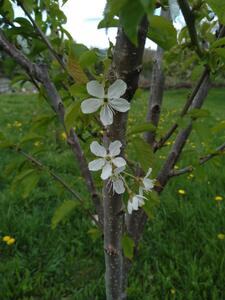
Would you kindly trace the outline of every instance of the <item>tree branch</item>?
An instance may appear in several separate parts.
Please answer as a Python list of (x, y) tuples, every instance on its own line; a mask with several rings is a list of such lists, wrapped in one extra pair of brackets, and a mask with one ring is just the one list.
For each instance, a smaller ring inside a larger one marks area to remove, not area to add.
[[(183, 148), (184, 147), (189, 136), (192, 130), (192, 124), (193, 120), (191, 120), (189, 124), (185, 129), (181, 130), (176, 139), (171, 151), (168, 156), (164, 164), (159, 173), (157, 180), (159, 181), (160, 185), (161, 186), (157, 189), (160, 190), (164, 187), (167, 182), (168, 181), (170, 172), (173, 168), (179, 158)], [(197, 108), (197, 109), (201, 108), (210, 88), (210, 78), (209, 73), (205, 78), (201, 85), (201, 86), (196, 95), (191, 106), (191, 109)]]
[[(62, 178), (47, 167), (41, 162), (35, 158), (31, 155), (27, 153), (22, 149), (19, 147), (15, 146), (14, 149), (19, 153), (23, 155), (26, 159), (39, 168), (46, 171), (57, 181), (75, 198), (83, 205), (84, 203), (80, 195), (65, 182)], [(88, 214), (98, 227), (102, 229), (102, 224), (99, 223), (90, 211), (85, 209)]]
[[(150, 90), (150, 94), (148, 108), (146, 121), (153, 124), (157, 129), (159, 121), (160, 116), (163, 97), (164, 89), (164, 81), (165, 81), (163, 69), (163, 54), (164, 52), (162, 48), (158, 46), (157, 49), (154, 60), (152, 72)], [(156, 131), (150, 131), (145, 134), (145, 138), (148, 143), (154, 148), (155, 141)], [(167, 18), (171, 17), (170, 16), (169, 10), (165, 11), (161, 8), (161, 15)]]
[[(191, 94), (188, 98), (180, 114), (180, 117), (183, 117), (188, 111), (195, 97), (204, 81), (207, 76), (209, 76), (209, 72), (208, 68), (205, 68), (201, 76), (193, 90)], [(170, 138), (177, 128), (178, 126), (178, 124), (176, 123), (172, 125), (172, 126), (165, 135), (165, 136), (160, 139), (156, 145), (155, 143), (154, 152), (156, 151), (165, 145), (166, 141)]]
[(191, 9), (187, 0), (178, 0), (178, 3), (182, 12), (183, 15), (188, 29), (192, 44), (195, 48), (196, 52), (201, 59), (203, 54), (199, 44), (197, 32), (195, 26), (195, 17)]
[[(39, 82), (42, 83), (52, 104), (53, 108), (57, 114), (62, 125), (66, 133), (66, 127), (64, 121), (64, 116), (65, 112), (63, 102), (62, 104), (61, 98), (55, 86), (51, 81), (49, 77), (47, 67), (44, 65), (38, 65), (32, 62), (12, 44), (6, 39), (1, 29), (0, 30), (0, 45), (6, 53), (12, 57), (28, 74), (31, 77), (35, 79)], [(89, 178), (85, 177), (86, 182), (94, 204), (98, 203), (97, 207), (95, 207), (99, 216), (99, 219), (102, 220), (103, 218), (103, 213), (101, 207), (101, 201), (95, 189), (93, 181), (91, 174), (89, 170), (85, 170), (82, 168), (87, 168), (87, 164), (86, 164), (79, 158), (83, 156), (77, 156), (77, 160), (81, 170), (82, 170), (82, 174), (85, 174), (89, 176)], [(78, 138), (76, 138), (75, 131), (73, 135), (67, 135), (70, 141), (70, 144), (74, 153), (77, 154), (78, 149), (81, 149)], [(89, 183), (92, 182), (92, 185)]]
[(49, 41), (46, 36), (38, 25), (32, 17), (26, 8), (20, 0), (17, 0), (18, 5), (21, 7), (25, 14), (31, 22), (36, 31), (39, 35), (48, 48), (52, 54), (56, 59), (63, 69), (67, 72), (67, 69), (65, 64), (62, 59), (61, 59), (59, 55), (52, 46), (50, 42)]
[[(224, 142), (221, 146), (217, 147), (215, 151), (214, 152), (209, 154), (205, 156), (200, 158), (199, 161), (199, 165), (203, 165), (204, 164), (216, 156), (221, 155), (225, 150), (225, 144)], [(178, 170), (172, 170), (169, 175), (171, 177), (179, 176), (184, 174), (187, 173), (192, 172), (194, 169), (194, 167), (190, 165), (191, 166), (188, 166)]]
[[(180, 117), (183, 117), (188, 111), (198, 91), (201, 87), (206, 77), (208, 77), (210, 73), (210, 70), (207, 65), (205, 68), (201, 76), (188, 99), (187, 100), (180, 114)], [(155, 144), (154, 151), (155, 152), (162, 147), (163, 147), (166, 142), (172, 135), (175, 131), (179, 125), (176, 123), (172, 125), (172, 126), (165, 135), (164, 137), (163, 137)], [(222, 26), (218, 35), (217, 40), (225, 36), (225, 26)]]

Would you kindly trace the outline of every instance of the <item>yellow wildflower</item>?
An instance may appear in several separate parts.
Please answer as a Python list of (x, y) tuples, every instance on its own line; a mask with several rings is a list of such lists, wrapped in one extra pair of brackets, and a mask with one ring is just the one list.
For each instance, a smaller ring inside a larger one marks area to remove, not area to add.
[(40, 146), (40, 141), (36, 141), (34, 144), (35, 148), (36, 147)]
[(170, 291), (173, 296), (176, 292), (176, 291), (173, 287)]
[(64, 140), (68, 139), (67, 138), (67, 136), (65, 132), (62, 132), (61, 134), (61, 138)]
[(6, 245), (10, 245), (9, 246), (14, 244), (15, 243), (15, 239), (14, 238), (10, 238), (6, 243), (8, 244)]
[(216, 201), (222, 201), (223, 199), (223, 197), (218, 195), (219, 196), (215, 196), (214, 199)]
[(179, 189), (178, 192), (178, 194), (182, 195), (186, 195), (186, 191), (182, 189)]
[(7, 242), (12, 238), (9, 236), (4, 236), (2, 240), (5, 242)]
[(13, 125), (15, 127), (20, 128), (22, 125), (22, 123), (18, 121), (15, 121)]
[(223, 233), (219, 233), (217, 236), (218, 239), (223, 240), (225, 239), (225, 235)]

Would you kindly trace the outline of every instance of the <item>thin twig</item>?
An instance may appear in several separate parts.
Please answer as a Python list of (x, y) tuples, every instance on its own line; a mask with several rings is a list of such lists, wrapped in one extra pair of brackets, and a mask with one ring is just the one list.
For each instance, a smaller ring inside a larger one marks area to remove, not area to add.
[(19, 5), (24, 12), (25, 14), (31, 22), (33, 26), (39, 35), (50, 51), (59, 63), (63, 69), (67, 72), (67, 69), (65, 64), (53, 47), (50, 42), (47, 38), (43, 31), (41, 29), (35, 21), (24, 5), (21, 1), (17, 0), (18, 5)]
[(203, 54), (199, 44), (197, 32), (195, 26), (195, 16), (191, 9), (187, 0), (178, 0), (178, 3), (182, 12), (183, 15), (188, 29), (192, 44), (195, 48), (196, 52), (201, 59)]
[[(84, 202), (79, 194), (66, 183), (61, 177), (51, 170), (40, 161), (38, 160), (30, 154), (29, 154), (19, 147), (14, 147), (15, 150), (19, 153), (23, 155), (26, 159), (39, 168), (39, 169), (44, 170), (63, 186), (69, 193), (73, 195), (73, 197), (77, 199), (83, 206)], [(91, 218), (99, 228), (102, 228), (101, 225), (89, 210), (86, 210), (86, 211)]]
[[(210, 70), (208, 66), (205, 66), (204, 70), (198, 82), (194, 88), (191, 94), (188, 98), (180, 114), (180, 117), (183, 117), (188, 111), (193, 102), (196, 95), (201, 86), (206, 78), (210, 76)], [(170, 129), (167, 132), (164, 137), (163, 137), (155, 144), (154, 151), (155, 152), (159, 149), (163, 147), (168, 139), (172, 136), (176, 129), (177, 129), (178, 125), (177, 123), (174, 123)], [(222, 26), (218, 35), (217, 40), (225, 36), (225, 26)]]
[[(222, 154), (225, 150), (225, 143), (218, 147), (217, 147), (215, 151), (205, 156), (200, 158), (199, 161), (199, 165), (202, 165), (209, 161), (211, 159), (217, 156)], [(170, 173), (170, 177), (173, 177), (182, 175), (186, 173), (192, 172), (194, 169), (195, 168), (191, 165), (186, 167), (185, 167), (181, 169), (176, 170), (172, 170)]]

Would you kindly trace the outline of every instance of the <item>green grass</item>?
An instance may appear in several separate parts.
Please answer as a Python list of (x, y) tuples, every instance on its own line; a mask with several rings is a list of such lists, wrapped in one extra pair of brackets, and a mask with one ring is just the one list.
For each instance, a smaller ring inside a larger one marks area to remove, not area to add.
[[(6, 235), (15, 236), (16, 244), (9, 246), (0, 240), (0, 300), (7, 300), (104, 300), (104, 260), (102, 238), (89, 233), (93, 226), (80, 206), (68, 219), (54, 230), (51, 229), (51, 218), (57, 206), (65, 200), (72, 199), (70, 195), (65, 191), (46, 174), (42, 173), (40, 183), (25, 200), (21, 195), (21, 186), (11, 189), (11, 182), (16, 175), (15, 164), (21, 163), (21, 169), (27, 163), (20, 155), (10, 150), (0, 150), (0, 238)], [(225, 232), (225, 187), (224, 157), (219, 157), (194, 172), (194, 178), (184, 175), (171, 181), (160, 198), (160, 206), (156, 209), (153, 219), (149, 220), (144, 237), (140, 244), (139, 255), (133, 265), (129, 279), (128, 299), (160, 300), (168, 299), (191, 300), (225, 300), (225, 240), (218, 239), (217, 235)], [(51, 123), (46, 131), (44, 127), (36, 130), (37, 134), (44, 134), (47, 138), (33, 146), (34, 141), (27, 141), (24, 145), (25, 149), (33, 153), (70, 183), (85, 198), (85, 207), (91, 207), (87, 192), (84, 188), (84, 183), (71, 153), (66, 144), (60, 137), (60, 129)], [(211, 132), (215, 120), (223, 120), (225, 107), (224, 97), (225, 89), (213, 89), (208, 96), (205, 108), (211, 112), (210, 120), (204, 119), (200, 120), (190, 139), (178, 166), (185, 166), (190, 163), (196, 163), (196, 159), (224, 141), (225, 136), (224, 131)], [(40, 113), (50, 114), (50, 110), (34, 95), (1, 95), (0, 129), (16, 143), (30, 130), (32, 121)], [(163, 133), (178, 115), (178, 110), (182, 105), (188, 90), (167, 91), (165, 98), (165, 107), (159, 133)], [(147, 104), (146, 94), (142, 93), (135, 99), (128, 124), (136, 124), (145, 117), (143, 114)], [(162, 164), (166, 152), (171, 146), (173, 139), (157, 156), (157, 165)], [(220, 194), (224, 199), (218, 204), (213, 198)], [(182, 196), (178, 194), (178, 189), (185, 189), (186, 195)]]

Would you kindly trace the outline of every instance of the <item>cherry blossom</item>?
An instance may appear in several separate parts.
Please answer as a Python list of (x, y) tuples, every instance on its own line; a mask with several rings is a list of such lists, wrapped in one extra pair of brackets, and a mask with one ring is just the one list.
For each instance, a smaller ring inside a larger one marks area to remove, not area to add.
[(106, 126), (113, 124), (113, 115), (115, 111), (122, 112), (127, 112), (130, 108), (130, 103), (125, 99), (120, 97), (125, 93), (127, 87), (126, 83), (122, 79), (117, 79), (113, 84), (109, 86), (107, 93), (105, 95), (104, 85), (94, 80), (87, 83), (87, 90), (90, 95), (95, 97), (84, 100), (81, 104), (81, 109), (83, 113), (88, 114), (93, 113), (100, 109), (100, 119), (103, 125)]

